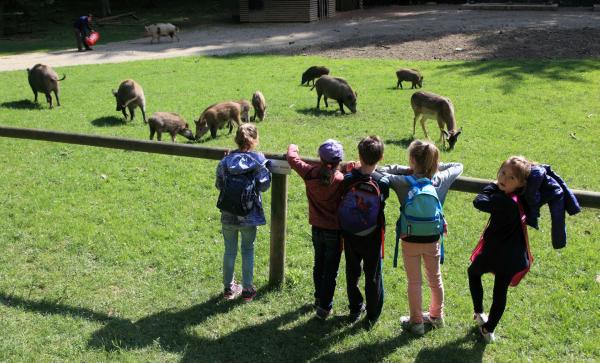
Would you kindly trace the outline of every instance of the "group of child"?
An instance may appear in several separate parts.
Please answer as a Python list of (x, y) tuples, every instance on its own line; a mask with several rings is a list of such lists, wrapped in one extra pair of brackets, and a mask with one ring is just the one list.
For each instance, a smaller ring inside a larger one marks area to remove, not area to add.
[[(384, 155), (384, 145), (378, 136), (367, 136), (358, 143), (359, 161), (342, 164), (345, 151), (340, 143), (329, 138), (318, 149), (320, 164), (312, 164), (301, 160), (297, 145), (288, 145), (287, 161), (305, 182), (314, 251), (313, 277), (315, 315), (323, 320), (333, 314), (333, 300), (342, 250), (346, 260), (346, 279), (351, 323), (357, 322), (365, 312), (369, 327), (376, 323), (382, 311), (384, 296), (382, 265), (385, 231), (385, 204), (390, 188), (396, 193), (401, 205), (401, 216), (396, 225), (396, 253), (400, 241), (407, 282), (409, 315), (401, 318), (402, 329), (423, 336), (426, 324), (438, 329), (444, 325), (444, 293), (440, 265), (444, 258), (443, 241), (446, 225), (442, 210), (444, 200), (450, 187), (463, 170), (461, 163), (439, 163), (439, 149), (432, 143), (416, 140), (408, 147), (409, 166), (393, 165), (377, 167)], [(486, 342), (494, 342), (494, 331), (505, 309), (508, 286), (520, 279), (531, 263), (520, 195), (524, 188), (533, 163), (521, 157), (512, 157), (501, 164), (496, 181), (487, 185), (474, 201), (475, 208), (492, 215), (471, 258), (472, 263), (468, 269), (469, 286), (473, 302), (475, 320)], [(248, 123), (239, 126), (235, 138), (238, 149), (226, 155), (217, 168), (216, 186), (220, 190), (219, 203), (225, 248), (223, 263), (224, 299), (234, 299), (241, 295), (244, 300), (251, 301), (256, 295), (253, 279), (254, 244), (257, 226), (265, 223), (260, 192), (266, 191), (270, 185), (269, 162), (262, 153), (254, 151), (259, 140), (256, 125)], [(487, 272), (495, 273), (493, 296), (489, 317), (484, 313), (481, 275)], [(431, 293), (431, 302), (427, 312), (422, 312), (421, 261), (424, 265)], [(234, 281), (233, 273), (238, 243), (241, 234), (243, 285)], [(435, 212), (432, 218), (414, 217), (415, 209), (427, 209), (430, 204)], [(365, 209), (357, 218), (347, 211), (348, 205)], [(226, 205), (226, 198), (237, 200), (246, 208)], [(364, 271), (364, 299), (358, 285), (359, 278)], [(414, 232), (433, 224), (434, 228), (422, 233)], [(362, 222), (371, 224), (362, 229), (358, 227)]]

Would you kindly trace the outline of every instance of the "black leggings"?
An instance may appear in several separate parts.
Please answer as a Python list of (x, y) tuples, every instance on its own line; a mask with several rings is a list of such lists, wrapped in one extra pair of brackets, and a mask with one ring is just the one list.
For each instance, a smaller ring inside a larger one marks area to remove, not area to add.
[[(493, 293), (493, 299), (487, 323), (483, 326), (487, 332), (493, 332), (501, 318), (505, 309), (508, 288), (513, 275), (505, 274), (496, 272), (495, 275)], [(484, 273), (492, 272), (492, 269), (486, 265), (483, 258), (476, 258), (468, 268), (469, 286), (472, 298), (475, 313), (483, 313), (483, 289), (481, 277)]]

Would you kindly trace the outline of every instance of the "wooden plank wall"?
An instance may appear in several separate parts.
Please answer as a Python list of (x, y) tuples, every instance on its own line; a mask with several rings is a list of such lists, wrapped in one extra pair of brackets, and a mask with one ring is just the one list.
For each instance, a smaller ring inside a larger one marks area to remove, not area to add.
[[(249, 0), (240, 0), (240, 22), (309, 22), (318, 20), (318, 0), (263, 0), (263, 9), (250, 11), (249, 8)], [(335, 0), (328, 0), (328, 13), (330, 18), (335, 15)]]

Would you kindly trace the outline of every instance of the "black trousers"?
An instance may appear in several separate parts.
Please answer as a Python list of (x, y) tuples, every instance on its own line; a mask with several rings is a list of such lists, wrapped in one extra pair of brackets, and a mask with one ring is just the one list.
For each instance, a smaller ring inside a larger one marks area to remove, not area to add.
[(346, 270), (347, 292), (349, 303), (350, 314), (359, 312), (364, 301), (358, 285), (362, 270), (365, 276), (365, 291), (367, 318), (372, 321), (376, 321), (379, 317), (382, 310), (384, 299), (384, 291), (382, 274), (381, 237), (381, 231), (379, 230), (370, 235), (365, 237), (343, 234), (346, 263)]
[(341, 255), (342, 248), (340, 231), (324, 229), (312, 226), (312, 239), (314, 250), (313, 278), (315, 289), (314, 297), (320, 300), (319, 306), (326, 310), (330, 310), (333, 306), (333, 300)]
[[(489, 313), (487, 322), (483, 327), (489, 332), (493, 332), (500, 320), (506, 307), (507, 293), (511, 279), (513, 275), (511, 274), (494, 272), (495, 274), (493, 293), (493, 301)], [(473, 262), (468, 269), (469, 286), (473, 303), (475, 313), (483, 313), (483, 297), (482, 274), (489, 272), (493, 272), (485, 260), (479, 256)]]

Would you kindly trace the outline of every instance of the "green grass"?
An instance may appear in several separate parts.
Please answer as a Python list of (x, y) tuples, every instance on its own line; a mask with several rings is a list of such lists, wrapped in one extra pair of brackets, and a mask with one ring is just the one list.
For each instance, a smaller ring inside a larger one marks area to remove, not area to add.
[[(473, 329), (466, 271), (469, 256), (487, 219), (471, 206), (473, 194), (450, 192), (445, 206), (451, 232), (446, 241), (447, 261), (443, 268), (446, 297), (447, 327), (416, 340), (400, 331), (399, 317), (408, 312), (403, 268), (392, 269), (394, 222), (398, 215), (398, 199), (392, 195), (387, 207), (388, 227), (384, 276), (386, 299), (381, 320), (372, 331), (346, 326), (343, 319), (348, 312), (342, 261), (336, 294), (336, 316), (328, 322), (315, 321), (307, 305), (312, 299), (312, 251), (303, 182), (296, 176), (290, 176), (286, 281), (282, 290), (267, 290), (269, 242), (268, 226), (260, 228), (256, 245), (255, 282), (260, 289), (258, 300), (249, 304), (221, 302), (222, 240), (214, 186), (215, 161), (202, 160), (32, 141), (0, 138), (0, 206), (0, 361), (334, 361), (574, 361), (595, 361), (600, 355), (600, 285), (596, 282), (600, 260), (596, 240), (600, 234), (600, 211), (588, 209), (568, 220), (569, 245), (563, 250), (552, 250), (547, 208), (543, 210), (540, 231), (529, 231), (536, 263), (521, 284), (509, 292), (508, 308), (497, 330), (498, 344), (485, 347)], [(24, 71), (0, 73), (0, 125), (148, 139), (148, 130), (139, 117), (132, 123), (123, 123), (110, 90), (127, 78), (136, 79), (145, 89), (148, 111), (175, 111), (191, 122), (207, 105), (220, 100), (247, 98), (259, 88), (268, 100), (268, 118), (259, 125), (261, 150), (282, 153), (290, 142), (298, 143), (304, 156), (315, 156), (318, 145), (328, 137), (338, 138), (345, 146), (348, 160), (356, 158), (356, 142), (366, 134), (379, 134), (386, 143), (385, 163), (406, 163), (406, 148), (412, 129), (411, 90), (395, 90), (394, 69), (404, 66), (419, 68), (425, 75), (424, 88), (452, 98), (462, 134), (454, 151), (441, 153), (444, 161), (462, 161), (467, 176), (492, 178), (502, 160), (515, 153), (549, 164), (574, 188), (600, 191), (600, 141), (598, 90), (600, 61), (400, 62), (392, 60), (339, 60), (310, 57), (235, 56), (220, 58), (191, 58), (60, 68), (68, 77), (62, 84), (62, 107), (34, 106)], [(345, 76), (358, 92), (358, 114), (341, 116), (334, 105), (315, 113), (316, 94), (299, 85), (301, 72), (313, 64), (327, 64), (335, 75)], [(233, 147), (232, 138), (221, 131), (217, 139), (204, 142), (205, 146)], [(485, 278), (486, 306), (490, 303), (492, 277)], [(431, 137), (438, 138), (435, 122), (427, 123)], [(270, 195), (264, 194), (268, 216)]]
[[(217, 21), (223, 23), (231, 20), (231, 0), (220, 1), (216, 0), (204, 1), (176, 0), (167, 3), (156, 1), (156, 7), (145, 6), (141, 3), (131, 2), (127, 6), (115, 1), (112, 2), (112, 15), (118, 15), (134, 11), (137, 20), (129, 16), (120, 18), (112, 23), (94, 23), (93, 27), (100, 33), (101, 39), (98, 44), (105, 44), (112, 42), (140, 38), (144, 36), (144, 25), (160, 22), (170, 22), (185, 30), (197, 26)], [(6, 55), (37, 51), (53, 51), (76, 47), (72, 26), (75, 19), (82, 15), (92, 12), (96, 20), (100, 19), (99, 1), (90, 2), (82, 1), (77, 4), (62, 4), (48, 5), (39, 9), (33, 9), (40, 13), (33, 16), (31, 20), (24, 19), (27, 23), (21, 26), (19, 34), (13, 34), (0, 38), (0, 55)]]

